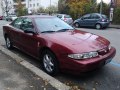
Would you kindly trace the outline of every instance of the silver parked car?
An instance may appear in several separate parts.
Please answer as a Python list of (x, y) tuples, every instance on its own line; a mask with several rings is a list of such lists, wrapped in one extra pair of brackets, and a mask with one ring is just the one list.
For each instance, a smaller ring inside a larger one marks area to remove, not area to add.
[(56, 16), (64, 21), (70, 25), (74, 24), (73, 23), (73, 20), (71, 16), (66, 14), (57, 14)]

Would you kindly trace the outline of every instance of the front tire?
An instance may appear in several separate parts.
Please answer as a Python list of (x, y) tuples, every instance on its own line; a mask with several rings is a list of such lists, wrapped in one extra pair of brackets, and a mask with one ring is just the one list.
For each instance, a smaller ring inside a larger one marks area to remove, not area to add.
[(9, 49), (13, 49), (13, 45), (9, 37), (7, 35), (5, 39), (6, 43), (6, 47)]
[(50, 51), (49, 50), (45, 50), (42, 54), (42, 64), (43, 68), (45, 71), (47, 73), (52, 76), (54, 76), (58, 74), (59, 69), (58, 68), (58, 64), (57, 59), (54, 54)]
[(77, 29), (78, 28), (80, 27), (79, 23), (76, 22), (74, 25)]

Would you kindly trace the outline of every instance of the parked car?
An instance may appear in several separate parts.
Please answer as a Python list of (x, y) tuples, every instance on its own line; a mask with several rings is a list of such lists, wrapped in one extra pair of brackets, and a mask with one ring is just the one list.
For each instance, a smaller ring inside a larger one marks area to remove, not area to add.
[(62, 14), (57, 14), (56, 16), (64, 21), (70, 25), (74, 24), (73, 23), (73, 20), (71, 16), (70, 15)]
[(37, 13), (37, 15), (50, 15), (47, 13)]
[(8, 25), (3, 26), (3, 33), (6, 43), (6, 47), (9, 49), (13, 49), (13, 47), (16, 47), (30, 55), (42, 61), (42, 65), (44, 69), (47, 73), (51, 75), (55, 75), (60, 71), (68, 72), (74, 74), (80, 74), (81, 72), (85, 72), (93, 70), (103, 66), (110, 62), (115, 55), (116, 51), (116, 49), (110, 45), (110, 42), (106, 39), (100, 36), (98, 36), (94, 34), (78, 30), (75, 29), (63, 21), (53, 16), (43, 16), (37, 15), (39, 16), (30, 15), (32, 16), (23, 16), (18, 18), (14, 21)]
[(6, 17), (7, 22), (8, 21), (12, 21), (16, 19), (18, 17), (15, 15), (10, 15)]
[(74, 26), (78, 28), (79, 27), (83, 27), (81, 26), (88, 27), (95, 27), (96, 29), (107, 28), (108, 27), (110, 22), (107, 17), (107, 16), (102, 14), (96, 13), (90, 13), (92, 14), (87, 14), (78, 19), (74, 21)]
[(0, 16), (0, 20), (3, 20), (3, 16)]

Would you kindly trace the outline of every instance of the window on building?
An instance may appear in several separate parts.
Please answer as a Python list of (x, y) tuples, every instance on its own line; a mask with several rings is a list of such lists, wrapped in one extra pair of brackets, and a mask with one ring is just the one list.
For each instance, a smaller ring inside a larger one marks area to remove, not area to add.
[(33, 4), (33, 7), (35, 7), (35, 4)]
[(32, 4), (30, 4), (30, 7), (32, 7)]
[(37, 6), (39, 6), (39, 3), (37, 3)]

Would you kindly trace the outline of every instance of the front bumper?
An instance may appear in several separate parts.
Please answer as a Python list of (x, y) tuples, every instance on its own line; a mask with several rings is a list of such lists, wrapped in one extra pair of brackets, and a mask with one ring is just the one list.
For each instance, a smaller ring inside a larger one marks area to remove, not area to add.
[(63, 64), (59, 66), (61, 66), (61, 70), (67, 72), (65, 71), (72, 73), (79, 74), (79, 73), (91, 71), (98, 68), (104, 66), (107, 62), (108, 64), (108, 60), (110, 60), (111, 61), (113, 57), (114, 57), (116, 53), (116, 50), (113, 46), (108, 53), (102, 56), (101, 56), (94, 58), (83, 60), (75, 60), (68, 58), (63, 58), (65, 59), (61, 61), (64, 61), (60, 64)]
[(100, 22), (100, 23), (102, 26), (102, 28), (105, 28), (109, 26), (110, 22)]

